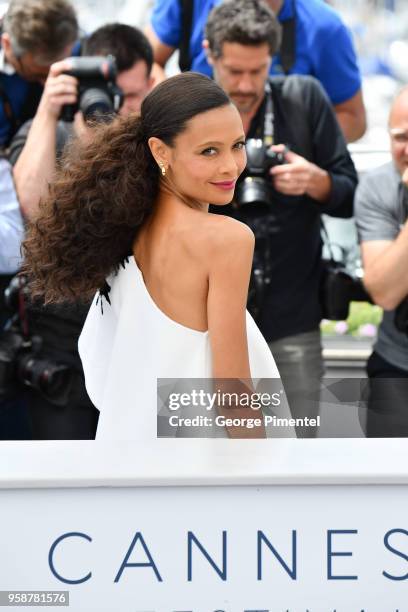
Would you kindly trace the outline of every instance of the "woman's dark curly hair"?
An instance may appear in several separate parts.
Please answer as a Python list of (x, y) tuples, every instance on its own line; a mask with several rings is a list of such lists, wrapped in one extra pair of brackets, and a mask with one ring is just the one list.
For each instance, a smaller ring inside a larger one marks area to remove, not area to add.
[(169, 146), (173, 146), (175, 138), (186, 129), (187, 122), (198, 114), (229, 104), (229, 98), (215, 82), (197, 73), (184, 73), (171, 78), (158, 85), (145, 99), (141, 108), (141, 116), (118, 117), (110, 124), (95, 127), (91, 142), (85, 144), (76, 141), (69, 147), (47, 197), (41, 203), (39, 215), (29, 229), (23, 248), (25, 259), (23, 271), (28, 275), (33, 297), (41, 296), (48, 302), (87, 300), (103, 285), (106, 277), (117, 270), (121, 261), (132, 252), (132, 245), (138, 230), (151, 213), (159, 191), (160, 172), (148, 146), (148, 139), (153, 136), (159, 138)]

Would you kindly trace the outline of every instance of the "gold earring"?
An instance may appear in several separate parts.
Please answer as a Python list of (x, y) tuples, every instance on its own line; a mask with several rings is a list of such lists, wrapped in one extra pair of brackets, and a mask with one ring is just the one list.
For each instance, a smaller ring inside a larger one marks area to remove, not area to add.
[(161, 163), (159, 164), (161, 171), (161, 173), (163, 177), (166, 175), (166, 169), (163, 163)]

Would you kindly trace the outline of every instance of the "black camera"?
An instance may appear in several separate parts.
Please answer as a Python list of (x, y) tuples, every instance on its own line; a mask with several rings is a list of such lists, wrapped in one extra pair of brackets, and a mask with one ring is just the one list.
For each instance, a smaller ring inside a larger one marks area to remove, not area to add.
[(81, 111), (85, 120), (110, 121), (113, 115), (118, 112), (123, 102), (123, 93), (116, 83), (117, 69), (115, 60), (113, 56), (101, 57), (73, 57), (67, 58), (72, 67), (63, 73), (76, 77), (79, 82), (77, 103), (72, 105), (64, 105), (59, 119), (69, 122), (73, 122), (76, 111)]
[(5, 292), (5, 304), (13, 314), (0, 336), (0, 400), (6, 399), (17, 392), (21, 385), (31, 387), (38, 391), (51, 402), (57, 405), (65, 405), (72, 382), (72, 369), (62, 364), (57, 364), (40, 357), (42, 342), (41, 338), (37, 336), (31, 336), (28, 331), (28, 325), (24, 312), (24, 302), (28, 294), (25, 276), (15, 276)]
[(247, 166), (237, 186), (235, 193), (235, 200), (238, 205), (255, 204), (260, 204), (269, 205), (273, 194), (273, 188), (269, 174), (269, 170), (276, 165), (281, 165), (286, 163), (285, 156), (285, 152), (275, 152), (265, 146), (262, 139), (248, 139), (246, 142)]

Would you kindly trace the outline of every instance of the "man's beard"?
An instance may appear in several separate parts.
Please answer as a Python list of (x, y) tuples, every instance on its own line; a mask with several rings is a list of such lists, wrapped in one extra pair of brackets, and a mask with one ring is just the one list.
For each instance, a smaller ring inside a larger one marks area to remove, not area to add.
[(246, 95), (235, 92), (230, 93), (230, 97), (234, 103), (239, 112), (244, 112), (242, 113), (250, 112), (256, 105), (258, 101), (258, 96), (255, 94)]

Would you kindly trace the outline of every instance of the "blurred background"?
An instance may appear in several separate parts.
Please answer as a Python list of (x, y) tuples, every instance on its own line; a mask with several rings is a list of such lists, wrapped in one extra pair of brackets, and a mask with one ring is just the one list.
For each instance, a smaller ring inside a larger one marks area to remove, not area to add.
[[(363, 78), (363, 92), (368, 118), (368, 129), (363, 138), (349, 147), (359, 174), (390, 160), (387, 126), (387, 120), (391, 101), (400, 87), (408, 82), (408, 0), (326, 0), (338, 11), (352, 32)], [(382, 314), (381, 308), (362, 302), (353, 303), (347, 321), (322, 321), (324, 337), (324, 354), (330, 376), (362, 375), (364, 363), (370, 352)], [(84, 32), (90, 32), (106, 22), (117, 21), (131, 24), (143, 28), (147, 23), (153, 0), (72, 0), (78, 11), (80, 25)], [(360, 255), (354, 221), (327, 218), (325, 222), (334, 251), (340, 253), (352, 273), (358, 276), (362, 275)], [(166, 70), (169, 76), (178, 70), (177, 57), (173, 57)], [(0, 16), (6, 9), (9, 2), (0, 2)]]

